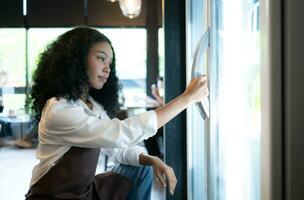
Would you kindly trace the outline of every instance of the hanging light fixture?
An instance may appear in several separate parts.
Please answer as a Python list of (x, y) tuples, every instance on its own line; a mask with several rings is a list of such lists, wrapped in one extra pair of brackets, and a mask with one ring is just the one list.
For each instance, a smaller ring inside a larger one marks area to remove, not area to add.
[(115, 2), (119, 1), (117, 0), (105, 0), (105, 1), (114, 3)]
[(124, 16), (125, 16), (131, 19), (138, 17), (141, 11), (142, 0), (119, 0), (119, 4)]

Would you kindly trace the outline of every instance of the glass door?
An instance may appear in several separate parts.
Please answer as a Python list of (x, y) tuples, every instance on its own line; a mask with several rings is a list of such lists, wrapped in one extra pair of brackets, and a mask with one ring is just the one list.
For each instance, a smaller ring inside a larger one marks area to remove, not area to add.
[(214, 186), (213, 195), (213, 199), (226, 200), (256, 200), (260, 199), (260, 177), (261, 171), (260, 167), (261, 163), (260, 153), (261, 145), (260, 135), (261, 131), (261, 123), (260, 69), (260, 42), (259, 19), (259, 1), (255, 0), (215, 0), (213, 14), (213, 38), (216, 42), (216, 46), (214, 46), (214, 53), (216, 56), (217, 78), (218, 76), (217, 87), (217, 118), (212, 118), (212, 120), (216, 120), (210, 128), (211, 134), (214, 138), (214, 145), (210, 147), (210, 152), (216, 152), (212, 156), (212, 165), (215, 167), (211, 179)]
[(261, 199), (260, 167), (261, 163), (260, 153), (261, 149), (261, 118), (260, 73), (261, 69), (260, 59), (259, 0), (192, 0), (187, 2), (186, 12), (187, 63), (187, 75), (188, 81), (198, 73), (208, 73), (210, 93), (209, 101), (193, 106), (187, 110), (188, 182), (188, 199), (237, 200), (256, 200)]

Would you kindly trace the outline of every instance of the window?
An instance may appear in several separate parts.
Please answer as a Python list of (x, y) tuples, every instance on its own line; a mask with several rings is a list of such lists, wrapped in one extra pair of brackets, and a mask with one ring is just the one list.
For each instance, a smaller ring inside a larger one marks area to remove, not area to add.
[(29, 65), (28, 69), (29, 71), (28, 76), (29, 74), (29, 83), (31, 83), (32, 77), (32, 75), (37, 66), (39, 59), (39, 55), (44, 51), (48, 44), (49, 44), (53, 41), (60, 35), (64, 33), (69, 30), (71, 29), (69, 28), (32, 28), (28, 30), (28, 55)]
[(111, 41), (116, 55), (116, 66), (117, 74), (123, 86), (123, 90), (122, 90), (125, 101), (124, 105), (127, 107), (139, 107), (144, 104), (144, 100), (146, 96), (146, 61), (147, 63), (146, 46), (147, 34), (145, 29), (141, 28), (106, 28), (102, 29), (99, 29), (99, 31), (106, 35)]
[(26, 84), (26, 47), (26, 30), (22, 28), (0, 28), (0, 42), (1, 46), (0, 51), (0, 71), (1, 75), (0, 86), (2, 89), (2, 99), (5, 113), (11, 110), (18, 111), (24, 108), (25, 98), (25, 94), (16, 94), (16, 88), (24, 88)]
[(159, 75), (162, 77), (164, 77), (165, 64), (164, 51), (164, 28), (159, 28), (158, 31), (158, 48), (159, 64)]
[(4, 28), (0, 30), (0, 43), (2, 48), (0, 50), (0, 76), (7, 81), (4, 83), (0, 82), (2, 89), (2, 99), (4, 107), (4, 113), (7, 114), (9, 110), (13, 110), (17, 114), (24, 114), (25, 97), (26, 89), (26, 56), (28, 56), (28, 79), (31, 84), (32, 74), (36, 67), (38, 61), (39, 55), (50, 42), (54, 40), (58, 36), (68, 30), (67, 28), (34, 28), (28, 30), (28, 49), (26, 49), (26, 29), (20, 28)]

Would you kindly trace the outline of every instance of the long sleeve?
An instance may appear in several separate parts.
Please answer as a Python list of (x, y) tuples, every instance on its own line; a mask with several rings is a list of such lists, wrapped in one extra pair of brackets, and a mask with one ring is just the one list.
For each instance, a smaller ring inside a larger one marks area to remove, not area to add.
[(127, 148), (135, 145), (143, 140), (153, 136), (157, 130), (157, 119), (155, 111), (151, 111), (132, 117), (130, 117), (125, 120), (111, 119), (107, 117), (100, 119), (97, 116), (91, 115), (84, 111), (84, 107), (76, 103), (70, 103), (66, 100), (61, 98), (61, 99), (52, 98), (47, 103), (43, 111), (40, 123), (39, 124), (39, 135), (41, 143), (50, 144), (60, 144), (74, 146), (96, 148), (104, 147), (105, 148)]
[(118, 163), (128, 165), (139, 166), (139, 155), (142, 154), (147, 154), (147, 152), (145, 148), (137, 145), (137, 146), (132, 147), (124, 149), (122, 148), (109, 148), (101, 149), (101, 153), (102, 153), (108, 156), (114, 163)]

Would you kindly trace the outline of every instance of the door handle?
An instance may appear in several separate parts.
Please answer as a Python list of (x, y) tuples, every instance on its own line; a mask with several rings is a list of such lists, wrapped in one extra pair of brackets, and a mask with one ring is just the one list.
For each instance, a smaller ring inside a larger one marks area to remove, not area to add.
[[(208, 76), (208, 69), (209, 65), (208, 58), (209, 54), (208, 53), (210, 45), (210, 32), (209, 27), (201, 37), (196, 47), (192, 63), (191, 78), (191, 79), (198, 76), (203, 74), (207, 74)], [(209, 97), (210, 96), (206, 97), (201, 101), (197, 103), (196, 104), (196, 105), (201, 116), (205, 119), (210, 116), (209, 109), (210, 108), (209, 101)], [(204, 71), (200, 72), (199, 73), (198, 69), (201, 66), (203, 70)], [(206, 54), (206, 58), (205, 60), (204, 54)]]

